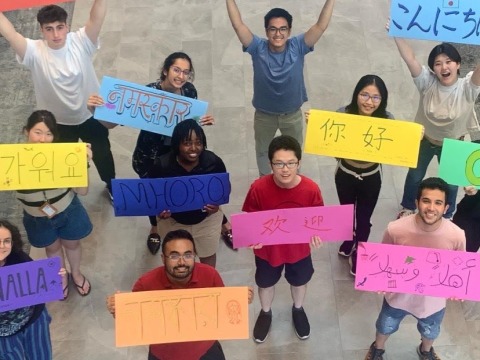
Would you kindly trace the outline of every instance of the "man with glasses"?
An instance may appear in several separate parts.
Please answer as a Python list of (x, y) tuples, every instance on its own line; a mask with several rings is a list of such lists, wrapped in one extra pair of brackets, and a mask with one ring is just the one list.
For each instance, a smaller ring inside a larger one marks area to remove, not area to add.
[(304, 56), (313, 50), (314, 46), (327, 28), (331, 18), (335, 0), (326, 0), (317, 22), (306, 32), (294, 37), (289, 38), (292, 26), (292, 16), (284, 9), (274, 8), (265, 15), (264, 22), (267, 38), (263, 39), (253, 34), (247, 26), (243, 23), (240, 12), (234, 0), (226, 0), (227, 9), (230, 20), (239, 40), (243, 46), (243, 50), (252, 56), (254, 75), (254, 93), (252, 103), (256, 110), (254, 118), (254, 127), (257, 164), (260, 176), (271, 173), (267, 155), (268, 146), (278, 129), (285, 135), (289, 135), (295, 138), (301, 145), (303, 141), (303, 119), (301, 109), (302, 104), (308, 100), (303, 76)]
[[(309, 244), (288, 244), (264, 246), (252, 238), (256, 268), (255, 280), (258, 288), (261, 305), (261, 310), (254, 327), (253, 335), (256, 342), (260, 343), (264, 342), (269, 332), (272, 321), (272, 313), (271, 308), (275, 291), (275, 285), (280, 279), (284, 267), (285, 269), (285, 277), (290, 285), (293, 301), (292, 316), (295, 332), (300, 339), (307, 339), (310, 334), (310, 326), (303, 307), (307, 284), (314, 273)], [(307, 177), (298, 174), (301, 157), (301, 150), (299, 142), (291, 136), (281, 135), (272, 140), (268, 149), (268, 155), (273, 173), (259, 178), (252, 184), (244, 202), (242, 210), (248, 212), (252, 212), (277, 209), (322, 206), (323, 200), (318, 185)], [(320, 237), (314, 236), (311, 240), (311, 245), (318, 248), (321, 243)]]

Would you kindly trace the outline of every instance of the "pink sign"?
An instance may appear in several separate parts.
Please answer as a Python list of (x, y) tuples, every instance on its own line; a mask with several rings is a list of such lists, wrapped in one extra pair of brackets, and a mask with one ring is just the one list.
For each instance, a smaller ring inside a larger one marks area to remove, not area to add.
[(43, 6), (58, 3), (71, 2), (75, 0), (2, 0), (0, 4), (0, 11), (6, 11), (26, 8)]
[(359, 243), (355, 284), (356, 290), (371, 291), (382, 291), (398, 293), (408, 293), (420, 295), (427, 295), (446, 298), (453, 298), (480, 301), (480, 273), (478, 265), (480, 265), (480, 255), (476, 253), (438, 249), (371, 243)]
[(337, 205), (335, 206), (326, 206), (299, 208), (281, 209), (237, 214), (233, 214), (231, 217), (234, 247), (239, 248), (261, 243), (264, 245), (309, 243), (312, 236), (317, 235), (324, 241), (337, 241), (352, 240), (353, 234), (353, 205)]

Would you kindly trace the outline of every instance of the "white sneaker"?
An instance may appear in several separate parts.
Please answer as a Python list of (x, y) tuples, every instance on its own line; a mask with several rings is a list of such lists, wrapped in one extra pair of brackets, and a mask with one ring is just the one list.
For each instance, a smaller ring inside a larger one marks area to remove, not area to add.
[(412, 210), (404, 208), (398, 213), (397, 218), (398, 219), (411, 215), (415, 214), (415, 210)]

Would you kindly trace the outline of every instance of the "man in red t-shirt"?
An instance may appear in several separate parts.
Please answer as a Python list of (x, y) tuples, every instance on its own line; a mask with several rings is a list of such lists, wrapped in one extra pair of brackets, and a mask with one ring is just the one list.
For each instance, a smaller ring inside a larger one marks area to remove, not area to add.
[[(299, 339), (307, 339), (310, 334), (310, 326), (303, 307), (306, 290), (306, 285), (310, 280), (314, 271), (311, 257), (309, 244), (290, 244), (263, 246), (259, 244), (254, 247), (256, 270), (255, 278), (262, 308), (255, 324), (253, 334), (255, 341), (260, 343), (264, 342), (269, 332), (272, 320), (271, 305), (273, 301), (275, 291), (274, 287), (280, 278), (284, 267), (285, 269), (285, 277), (291, 287), (291, 292), (293, 300), (292, 315), (295, 331)], [(268, 155), (273, 174), (267, 175), (258, 179), (252, 184), (244, 202), (242, 210), (248, 212), (278, 209), (319, 206), (323, 206), (323, 200), (318, 185), (307, 177), (298, 174), (301, 157), (301, 148), (297, 140), (290, 136), (283, 135), (273, 139), (269, 146)], [(318, 248), (321, 243), (320, 237), (314, 236), (310, 244)]]

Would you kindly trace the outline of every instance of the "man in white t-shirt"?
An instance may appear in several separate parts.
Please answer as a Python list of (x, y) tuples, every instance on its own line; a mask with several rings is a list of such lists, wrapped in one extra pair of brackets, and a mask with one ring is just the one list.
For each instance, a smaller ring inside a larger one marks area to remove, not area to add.
[(107, 0), (95, 0), (92, 6), (89, 18), (85, 26), (75, 32), (70, 32), (67, 23), (67, 12), (62, 8), (55, 5), (49, 5), (40, 9), (37, 15), (43, 40), (36, 40), (28, 39), (17, 32), (9, 20), (0, 11), (0, 32), (10, 44), (15, 51), (18, 62), (31, 70), (37, 104), (37, 108), (51, 111), (55, 116), (59, 125), (60, 141), (65, 142), (76, 142), (80, 139), (92, 144), (93, 158), (101, 179), (107, 184), (107, 188), (111, 194), (111, 181), (115, 176), (115, 169), (108, 136), (108, 130), (99, 122), (93, 118), (87, 107), (87, 100), (90, 94), (98, 92), (99, 84), (93, 66), (93, 56), (99, 47), (98, 37), (106, 15)]

